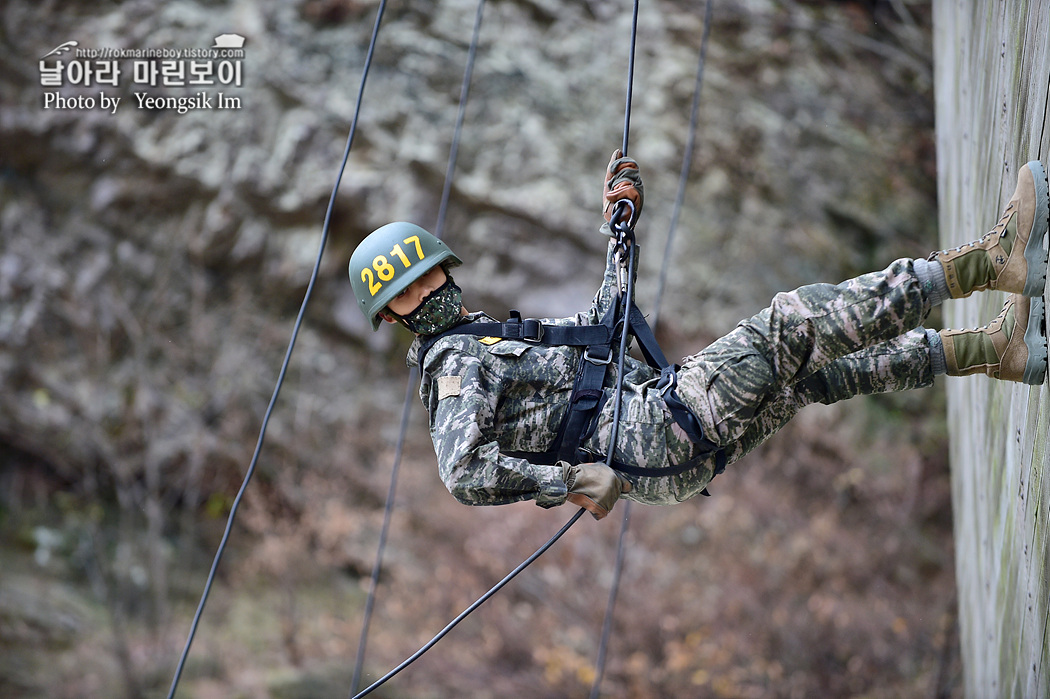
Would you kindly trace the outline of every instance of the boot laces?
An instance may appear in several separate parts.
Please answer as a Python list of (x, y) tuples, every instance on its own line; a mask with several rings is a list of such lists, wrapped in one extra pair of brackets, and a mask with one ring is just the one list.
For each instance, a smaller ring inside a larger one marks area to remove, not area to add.
[(991, 237), (997, 234), (997, 229), (1002, 229), (998, 234), (998, 238), (1002, 238), (1007, 235), (1008, 229), (1005, 224), (1014, 213), (1014, 205), (1012, 201), (1007, 207), (999, 220), (993, 229), (976, 241), (970, 241), (949, 250), (960, 252), (966, 248), (984, 249), (983, 244)]

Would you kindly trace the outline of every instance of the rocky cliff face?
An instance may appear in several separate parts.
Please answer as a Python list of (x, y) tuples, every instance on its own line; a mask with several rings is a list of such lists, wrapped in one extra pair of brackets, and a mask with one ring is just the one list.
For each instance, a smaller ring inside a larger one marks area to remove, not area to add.
[[(10, 543), (38, 524), (69, 536), (85, 534), (112, 593), (139, 590), (163, 645), (182, 633), (181, 605), (194, 596), (202, 578), (178, 574), (175, 555), (213, 545), (213, 527), (243, 474), (318, 247), (320, 227), (345, 140), (377, 3), (342, 0), (179, 2), (9, 3), (2, 11), (0, 103), (0, 454)], [(835, 281), (935, 245), (929, 7), (922, 3), (782, 3), (750, 0), (716, 3), (695, 154), (662, 313), (669, 354), (685, 354), (762, 307), (774, 292), (814, 280)], [(354, 304), (344, 270), (350, 250), (371, 229), (396, 218), (433, 226), (444, 179), (476, 4), (459, 0), (392, 3), (386, 13), (319, 279), (245, 515), (244, 553), (234, 575), (280, 574), (284, 590), (301, 590), (302, 554), (319, 567), (308, 582), (367, 571), (404, 389), (403, 335), (369, 331)], [(487, 4), (444, 236), (468, 264), (458, 276), (469, 306), (501, 315), (512, 306), (533, 315), (564, 315), (584, 307), (600, 279), (604, 241), (596, 232), (603, 167), (621, 138), (631, 9), (624, 3), (503, 0)], [(639, 303), (651, 307), (685, 142), (704, 13), (695, 3), (666, 0), (642, 5), (629, 153), (641, 162), (648, 193), (639, 236), (645, 248)], [(421, 565), (446, 569), (464, 550), (427, 544), (434, 529), (461, 543), (477, 525), (550, 528), (535, 512), (465, 514), (440, 490), (417, 414), (407, 494), (413, 541), (401, 550), (392, 597), (410, 590)], [(69, 73), (75, 53), (46, 54), (70, 40), (80, 49), (208, 49), (223, 32), (245, 36), (244, 54), (206, 86), (150, 84), (147, 69), (166, 65), (122, 54), (115, 85)], [(655, 657), (633, 638), (613, 672), (616, 686), (670, 691), (700, 670), (674, 669), (672, 647), (687, 647), (690, 629), (667, 630), (654, 620)], [(511, 648), (500, 641), (527, 685), (545, 662), (548, 676), (571, 676), (571, 667), (537, 655), (538, 641)], [(818, 663), (802, 658), (754, 672), (795, 675), (799, 691), (812, 687)], [(496, 542), (476, 561), (478, 585), (516, 556)], [(281, 638), (294, 666), (315, 641), (294, 621)], [(135, 649), (137, 612), (113, 603), (109, 617), (132, 619), (121, 643)], [(333, 657), (357, 643), (353, 631), (329, 631), (339, 647), (310, 657)], [(148, 683), (149, 671), (129, 659), (123, 664), (130, 688)], [(64, 515), (31, 494), (71, 493)], [(923, 483), (928, 457), (919, 446), (904, 446)], [(685, 573), (659, 556), (651, 563), (669, 583)], [(163, 675), (171, 659), (166, 646), (146, 654)], [(45, 72), (65, 59), (61, 85), (41, 85)], [(573, 648), (585, 667), (590, 647), (564, 638), (554, 645)], [(856, 419), (832, 410), (808, 427)], [(651, 513), (654, 532), (683, 516)], [(254, 683), (225, 668), (214, 671), (242, 688)], [(782, 467), (799, 453), (783, 447), (769, 459)], [(937, 561), (940, 589), (951, 586), (950, 566)], [(901, 669), (902, 687), (930, 669)], [(105, 503), (107, 515), (88, 515), (88, 503)], [(400, 653), (392, 640), (377, 642), (378, 652)], [(61, 565), (87, 571), (74, 555)], [(198, 107), (179, 114), (178, 97)], [(854, 472), (830, 458), (831, 471)]]
[[(57, 11), (31, 4), (7, 9), (3, 127), (5, 166), (3, 194), (6, 375), (26, 390), (6, 394), (18, 405), (47, 402), (42, 414), (8, 410), (9, 433), (52, 422), (60, 433), (77, 414), (96, 424), (122, 419), (134, 373), (171, 397), (169, 382), (154, 380), (160, 366), (177, 382), (197, 381), (215, 413), (224, 409), (206, 374), (225, 361), (249, 383), (283, 342), (287, 326), (261, 339), (254, 324), (276, 322), (301, 300), (360, 78), (374, 6), (332, 1), (265, 5), (171, 3), (158, 13), (147, 3)], [(833, 280), (927, 246), (933, 226), (928, 100), (931, 73), (920, 29), (904, 24), (886, 25), (898, 36), (868, 36), (871, 19), (858, 5), (831, 14), (819, 7), (787, 9), (761, 2), (719, 6), (708, 64), (697, 148), (666, 303), (684, 335), (722, 332), (777, 291), (811, 280)], [(602, 240), (595, 234), (601, 178), (608, 153), (620, 144), (630, 13), (606, 4), (503, 2), (488, 6), (454, 182), (446, 238), (472, 265), (461, 273), (469, 304), (499, 313), (511, 304), (535, 314), (567, 315), (587, 302), (600, 275)], [(328, 361), (347, 366), (360, 351), (388, 350), (393, 333), (372, 336), (354, 307), (343, 269), (354, 243), (381, 223), (402, 218), (432, 227), (445, 172), (474, 5), (449, 2), (393, 6), (386, 16), (315, 302), (309, 308), (317, 334), (333, 343)], [(642, 8), (630, 152), (644, 164), (648, 197), (641, 238), (649, 247), (640, 297), (650, 296), (676, 189), (702, 28), (702, 12), (668, 3)], [(247, 37), (241, 85), (226, 86), (240, 108), (161, 109), (138, 107), (143, 100), (205, 94), (214, 101), (222, 83), (200, 90), (133, 82), (134, 60), (120, 59), (120, 85), (43, 87), (37, 58), (70, 36), (88, 49), (172, 49), (209, 47), (216, 33), (232, 27)], [(59, 108), (46, 95), (58, 91), (66, 102), (103, 93), (122, 102), (115, 109)], [(110, 434), (44, 441), (99, 454), (116, 447)], [(87, 464), (87, 452), (50, 460)], [(87, 396), (97, 388), (114, 393), (108, 400)], [(175, 410), (163, 397), (156, 406), (164, 414)], [(76, 382), (87, 381), (91, 389), (77, 397)], [(52, 376), (15, 380), (38, 371)]]

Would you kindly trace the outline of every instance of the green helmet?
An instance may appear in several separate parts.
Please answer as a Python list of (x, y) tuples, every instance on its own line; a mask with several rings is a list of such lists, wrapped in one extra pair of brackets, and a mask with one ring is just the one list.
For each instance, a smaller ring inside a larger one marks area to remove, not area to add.
[(441, 240), (415, 224), (404, 222), (394, 222), (381, 227), (365, 238), (354, 251), (349, 262), (349, 275), (352, 288), (360, 308), (371, 324), (373, 331), (378, 329), (380, 320), (377, 314), (392, 300), (428, 271), (439, 265), (449, 268), (463, 263)]

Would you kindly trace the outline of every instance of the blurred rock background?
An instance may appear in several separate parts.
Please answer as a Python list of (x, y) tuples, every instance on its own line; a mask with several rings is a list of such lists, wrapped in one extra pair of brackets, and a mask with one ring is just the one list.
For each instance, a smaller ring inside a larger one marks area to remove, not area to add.
[[(22, 697), (164, 696), (232, 501), (249, 460), (318, 247), (324, 212), (340, 160), (377, 4), (374, 0), (13, 2), (0, 9), (0, 693)], [(941, 388), (808, 409), (777, 437), (713, 483), (714, 496), (669, 508), (634, 507), (603, 697), (960, 696), (950, 506)], [(182, 680), (179, 697), (282, 697), (347, 696), (405, 390), (405, 333), (387, 327), (373, 335), (354, 305), (344, 268), (356, 241), (390, 219), (435, 223), (476, 5), (464, 0), (409, 0), (388, 6), (319, 281), (261, 455)], [(692, 172), (661, 311), (661, 339), (673, 357), (697, 350), (783, 290), (814, 281), (836, 281), (936, 247), (930, 6), (917, 0), (716, 0)], [(470, 308), (562, 316), (586, 306), (602, 275), (604, 239), (596, 234), (603, 167), (621, 140), (631, 5), (607, 0), (489, 0), (444, 236), (468, 265), (457, 274)], [(402, 697), (580, 697), (590, 686), (619, 526), (615, 518), (581, 522), (549, 553), (377, 696)], [(395, 666), (551, 535), (573, 512), (523, 504), (486, 510), (461, 507), (442, 489), (418, 402), (414, 411), (368, 656), (368, 682)], [(647, 179), (639, 305), (651, 309), (680, 169), (703, 26), (702, 2), (642, 2), (630, 149)], [(192, 95), (195, 89), (133, 85), (129, 58), (119, 87), (61, 87), (62, 96), (121, 95), (117, 111), (45, 109), (39, 58), (69, 39), (86, 48), (206, 48), (227, 31), (246, 36), (240, 109), (190, 111), (138, 108), (135, 94)]]

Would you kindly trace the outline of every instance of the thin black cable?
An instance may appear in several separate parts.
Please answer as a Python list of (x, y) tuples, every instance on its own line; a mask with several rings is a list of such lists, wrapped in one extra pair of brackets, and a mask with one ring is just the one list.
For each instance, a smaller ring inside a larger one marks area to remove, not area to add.
[[(651, 326), (656, 331), (661, 303), (665, 288), (668, 269), (679, 217), (682, 206), (695, 146), (702, 82), (711, 25), (712, 0), (705, 2), (705, 20), (691, 110), (690, 126), (679, 179), (679, 183), (660, 272)], [(619, 587), (625, 562), (626, 533), (629, 527), (631, 511), (631, 501), (626, 501), (624, 508), (612, 581), (604, 619), (596, 663), (596, 672), (589, 699), (597, 699), (600, 693), (600, 686), (603, 678), (608, 646), (611, 637), (612, 621)], [(626, 147), (626, 133), (623, 141)]]
[(295, 321), (291, 338), (280, 369), (276, 385), (264, 416), (256, 446), (246, 474), (231, 507), (225, 529), (209, 573), (202, 596), (195, 613), (187, 640), (181, 655), (167, 697), (173, 699), (205, 605), (215, 578), (217, 570), (229, 538), (237, 511), (257, 464), (264, 440), (266, 430), (287, 371), (309, 299), (315, 286), (328, 237), (335, 201), (352, 145), (360, 112), (363, 94), (373, 55), (381, 21), (387, 0), (381, 0), (370, 40), (354, 112), (343, 156), (324, 219), (318, 253), (304, 298)]
[[(623, 202), (619, 202), (611, 222), (613, 232), (619, 236), (621, 244), (626, 246), (628, 251), (627, 279), (623, 297), (621, 301), (623, 308), (623, 329), (620, 339), (618, 370), (612, 426), (606, 465), (612, 465), (618, 433), (624, 364), (628, 342), (627, 319), (633, 295), (633, 286), (635, 251), (633, 243), (633, 231), (629, 226), (634, 217), (634, 211), (628, 216)], [(634, 0), (633, 14), (629, 53), (625, 111), (621, 151), (622, 156), (626, 156), (628, 151), (631, 112), (632, 108), (635, 58), (638, 22), (639, 0)], [(620, 224), (620, 218), (626, 215), (627, 224)]]
[(590, 692), (589, 699), (595, 699), (599, 696), (601, 681), (604, 671), (607, 651), (612, 629), (612, 612), (614, 608), (622, 575), (621, 574), (625, 560), (625, 541), (631, 514), (631, 501), (627, 500), (624, 505), (613, 578), (610, 588), (600, 641), (598, 656), (596, 662), (596, 675)]
[(705, 16), (703, 33), (692, 102), (689, 132), (683, 157), (678, 186), (662, 262), (650, 325), (655, 331), (659, 320), (662, 298), (664, 293), (673, 245), (675, 239), (679, 217), (683, 204), (695, 147), (700, 101), (711, 23), (713, 0), (708, 0), (705, 4)]
[(453, 176), (457, 160), (462, 127), (469, 95), (470, 87), (482, 22), (485, 0), (479, 0), (476, 11), (471, 42), (468, 51), (466, 66), (462, 83), (458, 111), (438, 216), (434, 234), (440, 238), (443, 230), (448, 203), (450, 198)]
[[(380, 532), (379, 541), (363, 615), (362, 626), (352, 679), (350, 695), (357, 693), (362, 673), (368, 635), (372, 617), (391, 519), (404, 443), (406, 437), (413, 400), (414, 388), (418, 381), (418, 367), (413, 367), (409, 373), (400, 429), (385, 507), (383, 523)], [(433, 234), (438, 238), (442, 237), (454, 172), (458, 157), (459, 146), (479, 39), (485, 0), (479, 0), (461, 88), (459, 107), (452, 140), (438, 215)]]
[(620, 343), (618, 355), (617, 374), (614, 397), (612, 422), (610, 430), (608, 453), (606, 459), (606, 465), (611, 467), (613, 463), (618, 436), (621, 410), (621, 402), (625, 364), (625, 359), (630, 335), (627, 324), (631, 301), (633, 297), (633, 282), (636, 244), (629, 244), (628, 249), (628, 259), (626, 289), (621, 300), (623, 309), (622, 320), (623, 329), (620, 334)]
[[(364, 697), (387, 682), (427, 652), (464, 619), (508, 583), (554, 544), (587, 510), (581, 508), (550, 540), (459, 615), (427, 643), (403, 662), (367, 688), (351, 698)], [(474, 30), (461, 92), (460, 104), (438, 218), (435, 235), (439, 236), (444, 224), (463, 120), (483, 13), (484, 0), (479, 0), (475, 18)], [(619, 380), (617, 390), (622, 393), (623, 362), (626, 351), (626, 338), (621, 341)], [(627, 112), (623, 148), (626, 152), (631, 94), (629, 86)], [(619, 421), (619, 399), (617, 401), (612, 427), (612, 433), (614, 441)], [(634, 43), (632, 40), (630, 75), (633, 81), (633, 63)], [(356, 688), (358, 672), (355, 668), (354, 688)], [(637, 21), (637, 4), (636, 0), (635, 25)], [(611, 448), (609, 457), (610, 461), (614, 452)], [(630, 274), (627, 287), (631, 288)], [(632, 249), (631, 256), (632, 263), (634, 254)]]
[[(634, 267), (636, 247), (633, 243), (633, 231), (630, 227), (630, 223), (634, 217), (633, 210), (630, 215), (625, 214), (628, 207), (620, 205), (614, 215), (611, 223), (614, 232), (620, 237), (620, 244), (627, 246), (628, 257), (626, 286), (621, 302), (623, 310), (622, 322), (623, 326), (620, 339), (617, 380), (615, 390), (614, 409), (606, 465), (611, 466), (614, 459), (620, 419), (620, 402), (623, 386), (624, 365), (629, 337), (627, 322), (634, 289)], [(629, 53), (625, 111), (621, 152), (623, 156), (627, 156), (633, 95), (634, 70), (638, 22), (639, 0), (634, 0), (632, 24)], [(620, 217), (627, 215), (627, 224), (620, 224)]]
[[(618, 592), (623, 553), (623, 543), (627, 530), (630, 514), (630, 501), (625, 503), (613, 580), (611, 587), (603, 622), (595, 668), (595, 675), (590, 694), (592, 698), (597, 697), (604, 673), (608, 643), (611, 633), (612, 612)], [(624, 328), (621, 336), (614, 410), (606, 466), (612, 465), (618, 434), (624, 365), (628, 335), (626, 320), (628, 316), (633, 298), (634, 263), (636, 246), (632, 243), (629, 247), (629, 257), (624, 304)], [(625, 112), (621, 151), (623, 156), (627, 155), (629, 142), (630, 124), (633, 96), (633, 89), (639, 6), (639, 0), (634, 0), (629, 53)], [(619, 207), (619, 215), (625, 215), (624, 207)]]
[(587, 511), (581, 507), (570, 519), (553, 537), (459, 615), (428, 642), (411, 656), (359, 694), (355, 695), (352, 699), (358, 699), (367, 695), (382, 685), (420, 657), (437, 643), (465, 618), (479, 607), (545, 552)]
[(400, 427), (400, 431), (396, 446), (394, 459), (377, 549), (377, 554), (373, 567), (363, 615), (363, 619), (351, 685), (350, 696), (357, 692), (361, 678), (369, 630), (380, 576), (386, 543), (390, 526), (399, 473), (411, 410), (413, 390), (418, 371), (414, 366), (409, 374)]
[[(621, 333), (614, 407), (606, 465), (611, 467), (617, 443), (626, 351), (630, 333), (626, 322), (630, 312), (634, 294), (634, 270), (637, 245), (632, 242), (628, 247), (627, 279), (623, 302), (623, 312), (624, 326)], [(612, 612), (618, 591), (620, 572), (622, 568), (623, 544), (629, 520), (629, 500), (625, 505), (624, 518), (621, 525), (620, 541), (613, 581), (604, 617), (595, 669), (595, 675), (590, 694), (592, 699), (598, 696), (604, 672), (608, 642), (611, 635)]]
[(631, 109), (633, 94), (633, 89), (637, 35), (639, 7), (639, 0), (635, 0), (633, 7), (632, 27), (630, 43), (628, 69), (628, 79), (622, 145), (622, 153), (626, 156), (628, 149), (630, 127)]

